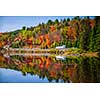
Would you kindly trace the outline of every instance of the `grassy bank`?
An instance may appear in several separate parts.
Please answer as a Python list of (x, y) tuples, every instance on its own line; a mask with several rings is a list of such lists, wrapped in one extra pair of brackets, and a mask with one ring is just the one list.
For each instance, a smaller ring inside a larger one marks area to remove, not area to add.
[(99, 55), (99, 53), (97, 52), (85, 51), (84, 51), (80, 49), (76, 49), (72, 48), (70, 49), (62, 55), (67, 56), (67, 55), (76, 56), (81, 56), (94, 57), (98, 57)]
[(80, 54), (82, 56), (86, 56), (89, 57), (87, 56), (92, 57), (98, 57), (98, 55), (99, 57), (98, 52), (88, 52)]

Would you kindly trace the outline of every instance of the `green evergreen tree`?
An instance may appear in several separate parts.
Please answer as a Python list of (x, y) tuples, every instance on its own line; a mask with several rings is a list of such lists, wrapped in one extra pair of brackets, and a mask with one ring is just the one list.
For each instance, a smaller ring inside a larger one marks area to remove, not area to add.
[(100, 16), (96, 16), (95, 18), (96, 22), (96, 45), (95, 43), (96, 47), (96, 50), (100, 52)]
[(90, 41), (90, 35), (91, 29), (89, 21), (89, 19), (83, 19), (81, 22), (82, 30), (83, 30), (81, 34), (79, 35), (81, 35), (80, 42), (80, 48), (86, 51), (90, 50), (89, 49)]

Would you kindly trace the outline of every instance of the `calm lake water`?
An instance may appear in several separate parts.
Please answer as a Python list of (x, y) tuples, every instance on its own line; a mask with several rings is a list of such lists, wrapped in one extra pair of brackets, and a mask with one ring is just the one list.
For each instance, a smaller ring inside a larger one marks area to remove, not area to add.
[(54, 82), (59, 83), (91, 83), (91, 82), (95, 83), (99, 83), (100, 81), (100, 58), (94, 57), (63, 57), (59, 56), (53, 57), (49, 55), (50, 56), (36, 55), (9, 55), (11, 56), (4, 55), (0, 55), (0, 83), (36, 83), (50, 83)]

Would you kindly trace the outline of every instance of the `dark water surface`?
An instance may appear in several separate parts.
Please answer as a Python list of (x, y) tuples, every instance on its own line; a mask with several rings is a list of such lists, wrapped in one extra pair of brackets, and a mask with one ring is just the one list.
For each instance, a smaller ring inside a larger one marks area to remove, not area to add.
[(4, 55), (0, 55), (0, 83), (20, 83), (26, 82), (27, 83), (47, 83), (51, 82), (68, 83), (70, 82), (75, 83), (99, 83), (100, 81), (100, 58), (94, 57), (67, 57), (55, 56), (57, 57), (38, 55), (14, 55), (10, 56)]

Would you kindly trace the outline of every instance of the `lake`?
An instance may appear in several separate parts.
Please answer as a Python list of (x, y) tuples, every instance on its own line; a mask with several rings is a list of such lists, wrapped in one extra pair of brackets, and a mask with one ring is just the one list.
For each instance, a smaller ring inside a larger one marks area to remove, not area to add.
[(30, 54), (20, 55), (4, 55), (0, 54), (0, 83), (99, 83), (100, 81), (100, 58), (96, 57), (89, 57), (71, 56), (65, 57), (61, 56), (41, 55), (34, 55)]

